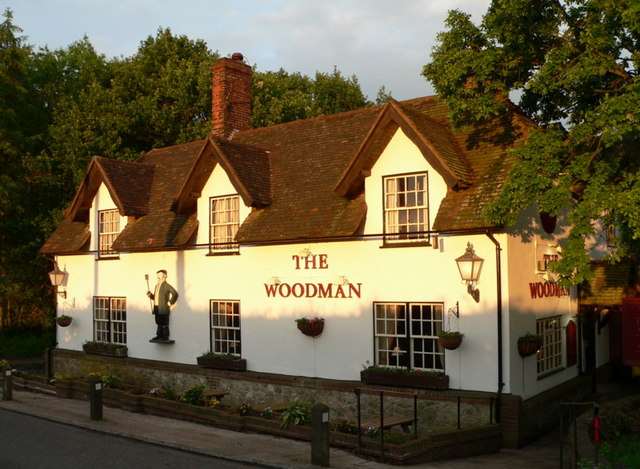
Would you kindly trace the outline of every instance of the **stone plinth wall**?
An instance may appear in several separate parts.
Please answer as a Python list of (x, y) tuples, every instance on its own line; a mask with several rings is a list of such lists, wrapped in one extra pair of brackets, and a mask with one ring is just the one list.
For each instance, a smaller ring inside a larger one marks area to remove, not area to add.
[[(242, 372), (204, 369), (197, 366), (130, 358), (116, 358), (88, 355), (82, 352), (57, 349), (54, 353), (55, 373), (59, 375), (85, 376), (93, 372), (110, 373), (138, 383), (148, 389), (166, 386), (180, 392), (201, 384), (211, 388), (221, 388), (228, 392), (222, 403), (235, 406), (246, 403), (254, 407), (284, 405), (294, 400), (322, 402), (330, 407), (332, 420), (343, 419), (355, 422), (357, 417), (355, 388), (361, 389), (361, 411), (363, 420), (380, 419), (380, 402), (379, 391), (402, 393), (408, 397), (384, 396), (384, 413), (387, 418), (392, 416), (413, 417), (413, 390), (368, 386), (359, 382), (288, 376), (254, 372)], [(485, 426), (490, 422), (490, 401), (495, 395), (488, 393), (450, 390), (446, 391), (417, 390), (418, 401), (418, 422), (419, 432), (439, 432), (456, 428), (458, 399), (460, 397), (461, 428)]]

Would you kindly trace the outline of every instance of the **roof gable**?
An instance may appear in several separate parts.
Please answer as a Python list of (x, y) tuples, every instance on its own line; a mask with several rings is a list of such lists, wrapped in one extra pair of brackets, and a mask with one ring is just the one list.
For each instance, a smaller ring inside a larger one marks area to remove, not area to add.
[(153, 167), (142, 163), (113, 160), (96, 156), (91, 160), (85, 176), (70, 205), (65, 213), (65, 219), (72, 221), (87, 221), (90, 207), (101, 184), (104, 183), (121, 215), (126, 216), (143, 216), (147, 211), (147, 197), (153, 176)]
[(216, 137), (209, 137), (205, 142), (176, 197), (175, 208), (178, 213), (188, 213), (192, 211), (201, 192), (216, 165), (220, 164), (247, 206), (260, 207), (269, 205), (271, 201), (270, 190), (270, 173), (269, 152), (253, 146), (240, 144)]
[(364, 182), (364, 178), (368, 176), (372, 168), (399, 127), (420, 150), (427, 161), (444, 179), (450, 188), (457, 189), (470, 186), (473, 179), (473, 171), (461, 149), (457, 145), (453, 136), (445, 126), (408, 106), (404, 106), (396, 101), (392, 100), (384, 106), (343, 173), (335, 189), (338, 194), (347, 196), (361, 192)]

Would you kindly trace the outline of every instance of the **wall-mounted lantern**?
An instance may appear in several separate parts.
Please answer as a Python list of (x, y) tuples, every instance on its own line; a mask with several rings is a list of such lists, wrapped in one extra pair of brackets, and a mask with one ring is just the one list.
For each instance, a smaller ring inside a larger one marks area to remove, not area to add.
[(59, 287), (60, 287), (66, 284), (68, 273), (59, 269), (57, 262), (54, 262), (54, 269), (49, 274), (50, 279), (52, 286), (54, 286), (58, 295), (65, 299), (66, 299), (67, 293), (66, 291), (59, 291)]
[(456, 259), (461, 278), (467, 285), (467, 290), (477, 303), (480, 298), (480, 293), (476, 286), (478, 281), (484, 260), (476, 255), (472, 244), (468, 243), (465, 253)]

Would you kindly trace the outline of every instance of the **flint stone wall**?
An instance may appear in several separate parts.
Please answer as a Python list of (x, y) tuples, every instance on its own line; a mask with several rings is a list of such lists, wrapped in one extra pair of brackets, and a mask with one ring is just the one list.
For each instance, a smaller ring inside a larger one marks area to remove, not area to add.
[[(363, 385), (362, 383), (251, 372), (240, 372), (204, 369), (194, 365), (163, 362), (130, 358), (116, 358), (88, 355), (82, 352), (57, 349), (54, 353), (55, 375), (74, 377), (86, 376), (90, 373), (110, 374), (122, 377), (124, 381), (149, 389), (167, 387), (181, 393), (196, 385), (204, 385), (210, 388), (224, 389), (227, 393), (222, 403), (236, 407), (245, 402), (256, 409), (268, 406), (283, 406), (294, 400), (321, 402), (330, 407), (332, 420), (340, 419), (355, 422), (357, 418), (357, 403), (354, 389), (359, 388), (363, 391), (361, 395), (361, 409), (363, 421), (378, 420), (380, 415), (380, 400), (378, 391), (385, 388)], [(418, 426), (420, 432), (440, 432), (457, 428), (457, 397), (461, 395), (461, 427), (468, 428), (487, 425), (490, 421), (490, 401), (492, 394), (453, 390), (441, 391), (418, 390)], [(384, 417), (413, 417), (413, 390), (388, 388), (392, 390), (405, 393), (408, 397), (384, 397)]]

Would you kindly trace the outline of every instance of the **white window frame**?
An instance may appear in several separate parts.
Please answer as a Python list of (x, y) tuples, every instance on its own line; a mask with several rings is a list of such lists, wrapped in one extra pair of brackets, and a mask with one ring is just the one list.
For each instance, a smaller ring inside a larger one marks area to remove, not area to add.
[[(239, 245), (234, 243), (240, 224), (240, 198), (238, 194), (209, 197), (209, 237), (210, 253), (235, 253), (239, 252)], [(224, 205), (221, 210), (214, 212), (214, 205), (220, 204)], [(221, 235), (216, 233), (217, 230), (223, 230), (228, 233)], [(220, 221), (215, 220), (217, 217), (222, 218)]]
[(550, 317), (540, 318), (536, 320), (536, 334), (542, 337), (542, 345), (537, 354), (537, 372), (539, 377), (564, 368), (564, 337), (562, 323), (562, 316), (552, 316)]
[[(109, 209), (105, 210), (98, 210), (97, 219), (98, 247), (98, 256), (101, 258), (114, 257), (118, 257), (118, 253), (112, 249), (113, 243), (120, 233), (120, 214), (118, 209)], [(107, 217), (111, 217), (108, 219), (103, 219)]]
[(126, 297), (116, 297), (94, 296), (93, 311), (93, 319), (94, 341), (98, 342), (127, 345)]
[[(375, 302), (373, 307), (374, 333), (374, 363), (378, 366), (397, 368), (407, 368), (441, 372), (445, 371), (445, 354), (438, 342), (438, 333), (443, 329), (444, 321), (444, 304), (439, 302)], [(425, 308), (430, 308), (431, 315), (430, 319), (425, 319)], [(420, 319), (414, 319), (414, 310), (419, 307)], [(422, 363), (418, 363), (416, 359), (419, 354), (422, 358)], [(426, 357), (430, 357), (430, 366), (426, 366)], [(419, 321), (419, 330), (414, 330), (418, 328), (414, 323)], [(440, 318), (434, 319), (436, 312)], [(428, 351), (426, 344), (432, 345)], [(387, 327), (393, 323), (393, 328)]]
[[(383, 212), (384, 240), (385, 244), (402, 243), (422, 243), (429, 242), (430, 237), (429, 232), (430, 228), (429, 211), (429, 185), (427, 172), (416, 172), (385, 176), (382, 181), (383, 187)], [(423, 178), (422, 189), (418, 189), (420, 178)], [(402, 181), (403, 189), (399, 189)], [(422, 196), (422, 203), (418, 202)], [(404, 216), (405, 220), (401, 221)]]
[(240, 304), (240, 300), (221, 300), (211, 299), (209, 312), (210, 324), (210, 350), (212, 353), (232, 355), (240, 358), (242, 349), (241, 336), (241, 325)]

